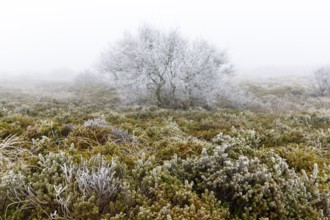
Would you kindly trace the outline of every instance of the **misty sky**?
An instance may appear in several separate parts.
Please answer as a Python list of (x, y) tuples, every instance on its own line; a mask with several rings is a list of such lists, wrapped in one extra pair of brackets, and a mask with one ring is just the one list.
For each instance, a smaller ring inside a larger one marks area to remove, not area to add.
[(186, 0), (120, 0), (116, 1), (106, 0), (0, 0), (0, 74), (47, 72), (59, 69), (70, 69), (74, 71), (79, 71), (92, 66), (96, 63), (100, 53), (108, 43), (120, 38), (125, 30), (134, 30), (140, 25), (146, 23), (166, 30), (172, 27), (177, 28), (189, 39), (203, 38), (227, 50), (233, 63), (240, 69), (256, 68), (262, 66), (318, 66), (330, 63), (330, 2), (317, 0), (304, 1), (300, 0), (238, 0), (216, 1), (204, 0), (200, 1)]

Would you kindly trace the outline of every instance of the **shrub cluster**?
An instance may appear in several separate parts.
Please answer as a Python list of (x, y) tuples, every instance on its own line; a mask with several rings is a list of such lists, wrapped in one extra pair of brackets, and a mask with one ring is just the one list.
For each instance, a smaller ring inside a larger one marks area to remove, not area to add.
[(294, 170), (289, 168), (287, 163), (279, 156), (273, 153), (268, 153), (257, 157), (241, 155), (237, 156), (231, 152), (239, 149), (226, 146), (217, 146), (209, 156), (205, 148), (200, 156), (183, 160), (175, 158), (172, 162), (171, 167), (172, 171), (183, 180), (193, 181), (194, 185), (194, 189), (198, 192), (209, 190), (214, 192), (216, 198), (228, 206), (233, 216), (245, 219), (267, 218), (272, 219), (287, 219), (314, 218), (321, 217), (328, 214), (329, 204), (323, 200), (327, 198), (329, 194), (321, 194), (318, 189), (318, 179), (317, 181), (318, 168), (315, 164), (312, 176), (308, 176), (303, 170), (303, 175), (299, 176)]
[[(22, 98), (20, 93), (8, 95), (13, 101), (4, 100), (0, 102), (4, 114), (0, 115), (0, 219), (329, 219), (330, 194), (330, 156), (329, 149), (330, 132), (329, 127), (330, 117), (323, 113), (297, 113), (285, 115), (275, 115), (245, 111), (229, 110), (167, 110), (156, 107), (121, 109), (109, 108), (110, 104), (103, 104), (94, 90), (88, 98), (75, 98), (56, 100), (42, 97), (41, 100), (31, 97)], [(29, 107), (21, 112), (24, 105)]]

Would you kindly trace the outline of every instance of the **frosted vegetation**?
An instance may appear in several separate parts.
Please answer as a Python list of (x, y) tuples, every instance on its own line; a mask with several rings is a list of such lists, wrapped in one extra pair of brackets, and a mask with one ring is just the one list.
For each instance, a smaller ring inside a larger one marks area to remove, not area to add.
[(0, 85), (0, 219), (219, 219), (330, 219), (330, 103), (328, 83), (330, 72), (326, 66), (309, 75), (283, 79), (277, 78), (243, 78), (234, 70), (225, 52), (203, 41), (187, 41), (176, 31), (164, 32), (148, 27), (143, 27), (134, 34), (128, 34), (104, 51), (100, 63), (101, 74), (95, 71), (87, 70), (78, 75), (73, 82), (34, 82), (2, 81)]
[(129, 103), (151, 103), (160, 107), (173, 108), (185, 108), (198, 105), (212, 105), (217, 99), (225, 88), (224, 77), (232, 73), (232, 67), (224, 51), (218, 49), (204, 40), (190, 42), (186, 40), (176, 31), (164, 32), (143, 25), (135, 34), (128, 33), (120, 41), (115, 44), (110, 46), (103, 54), (100, 64), (101, 71), (110, 75), (110, 80), (115, 88), (119, 91), (121, 98)]

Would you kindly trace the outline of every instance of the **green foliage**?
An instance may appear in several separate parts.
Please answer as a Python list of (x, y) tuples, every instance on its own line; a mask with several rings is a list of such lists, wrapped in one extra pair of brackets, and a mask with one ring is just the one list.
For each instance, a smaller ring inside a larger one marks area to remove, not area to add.
[[(326, 219), (330, 217), (330, 132), (329, 128), (330, 116), (324, 113), (294, 113), (286, 115), (274, 115), (257, 112), (218, 109), (210, 111), (202, 110), (168, 110), (155, 107), (132, 107), (121, 109), (114, 107), (117, 99), (112, 89), (100, 87), (76, 88), (61, 86), (59, 93), (66, 94), (65, 98), (58, 96), (38, 96), (11, 91), (0, 97), (0, 182), (0, 219), (264, 219)], [(86, 96), (77, 96), (87, 90)]]
[[(302, 178), (295, 173), (282, 158), (275, 154), (269, 153), (258, 157), (244, 156), (242, 155), (237, 158), (231, 158), (229, 153), (231, 148), (226, 145), (222, 145), (215, 148), (212, 154), (208, 155), (205, 148), (201, 156), (184, 160), (175, 158), (172, 162), (171, 168), (176, 175), (183, 179), (194, 182), (196, 192), (202, 192), (207, 189), (215, 192), (215, 197), (228, 206), (233, 216), (245, 219), (253, 219), (263, 217), (273, 219), (283, 219), (316, 218), (320, 215), (318, 211), (325, 207), (313, 206), (322, 199), (321, 198), (317, 183), (317, 165), (311, 177), (309, 177), (305, 174)], [(322, 212), (326, 211), (328, 206)]]
[(101, 155), (93, 157), (89, 160), (83, 160), (77, 163), (74, 162), (74, 158), (70, 157), (63, 153), (56, 154), (52, 153), (43, 156), (39, 154), (39, 160), (36, 165), (31, 165), (25, 168), (18, 168), (9, 171), (3, 175), (0, 187), (1, 195), (6, 194), (5, 199), (2, 203), (4, 216), (16, 217), (21, 215), (28, 216), (28, 219), (41, 218), (65, 218), (86, 219), (90, 218), (94, 219), (111, 214), (115, 217), (116, 213), (115, 208), (111, 209), (110, 204), (118, 200), (117, 198), (124, 196), (122, 178), (123, 173), (122, 168), (114, 163), (105, 162)]
[(135, 191), (138, 197), (137, 204), (139, 207), (139, 212), (133, 214), (139, 219), (222, 219), (228, 216), (228, 210), (220, 206), (220, 202), (216, 200), (213, 193), (207, 190), (199, 197), (192, 189), (193, 184), (186, 181), (183, 183), (169, 173), (165, 167), (161, 166), (154, 166), (154, 158), (152, 157), (147, 160), (143, 159), (138, 160), (132, 174), (132, 179), (135, 184)]

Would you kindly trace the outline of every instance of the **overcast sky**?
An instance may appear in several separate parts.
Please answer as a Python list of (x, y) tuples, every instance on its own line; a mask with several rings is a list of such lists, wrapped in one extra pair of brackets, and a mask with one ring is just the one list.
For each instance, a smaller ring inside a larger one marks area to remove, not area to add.
[(101, 50), (105, 48), (108, 42), (112, 42), (119, 38), (125, 30), (134, 30), (140, 25), (146, 23), (165, 29), (173, 27), (178, 28), (183, 34), (191, 39), (203, 38), (227, 50), (233, 63), (241, 70), (263, 66), (281, 67), (286, 66), (313, 66), (324, 65), (330, 62), (330, 2), (317, 0), (304, 1), (300, 0), (237, 0), (218, 1), (203, 0), (199, 1), (183, 0), (69, 0), (0, 0), (0, 74), (9, 74), (27, 72), (49, 72), (55, 69), (70, 69), (74, 71), (80, 71), (94, 65), (98, 58)]

